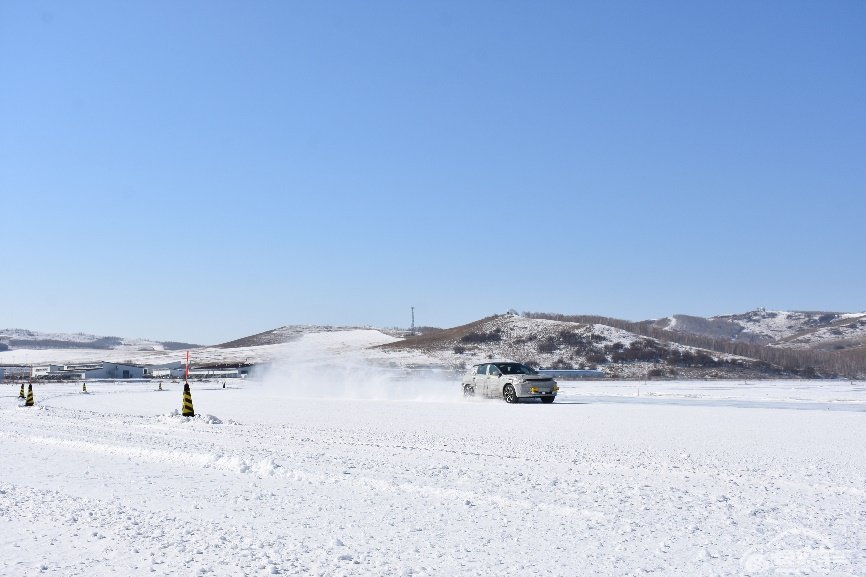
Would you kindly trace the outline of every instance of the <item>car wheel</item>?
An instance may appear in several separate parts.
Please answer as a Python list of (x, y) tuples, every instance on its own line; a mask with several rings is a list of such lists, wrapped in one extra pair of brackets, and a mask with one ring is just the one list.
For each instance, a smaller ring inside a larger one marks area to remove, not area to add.
[(552, 397), (541, 397), (541, 399), (542, 403), (546, 404), (550, 404), (554, 402), (554, 397), (550, 396)]
[(506, 403), (517, 403), (517, 397), (516, 392), (512, 384), (507, 384), (503, 389), (503, 397)]
[(464, 385), (463, 394), (464, 398), (474, 397), (475, 393), (474, 387), (470, 385)]

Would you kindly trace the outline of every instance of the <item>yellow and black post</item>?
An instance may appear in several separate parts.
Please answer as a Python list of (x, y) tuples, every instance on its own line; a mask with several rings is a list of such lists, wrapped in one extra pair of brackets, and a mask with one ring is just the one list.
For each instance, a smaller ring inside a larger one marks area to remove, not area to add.
[(25, 406), (34, 406), (34, 400), (32, 387), (32, 383), (31, 382), (28, 386), (28, 391), (25, 403), (24, 407)]
[(87, 393), (86, 382), (83, 383), (82, 391), (83, 393)]
[(158, 390), (161, 391), (163, 390), (162, 383), (163, 382), (159, 382)]
[(185, 381), (183, 395), (182, 416), (194, 417), (195, 415), (192, 402), (191, 393), (189, 385), (187, 381)]
[(20, 388), (19, 397), (19, 398), (24, 399), (26, 399), (24, 386), (23, 381)]

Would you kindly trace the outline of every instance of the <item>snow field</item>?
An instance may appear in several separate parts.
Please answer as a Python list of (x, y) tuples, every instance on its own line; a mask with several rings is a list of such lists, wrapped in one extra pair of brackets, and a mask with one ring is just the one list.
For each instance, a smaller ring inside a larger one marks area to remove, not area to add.
[(179, 417), (182, 384), (164, 384), (170, 391), (157, 392), (155, 383), (88, 383), (89, 394), (80, 394), (80, 385), (36, 385), (36, 408), (18, 408), (17, 386), (3, 385), (0, 406), (0, 575), (639, 575), (771, 575), (792, 558), (816, 574), (861, 575), (866, 564), (866, 450), (863, 443), (865, 400), (862, 384), (785, 382), (737, 383), (563, 383), (563, 393), (554, 405), (459, 399), (457, 382), (424, 380), (388, 394), (370, 375), (359, 380), (360, 392), (343, 385), (333, 397), (272, 378), (265, 382), (192, 383), (196, 419)]

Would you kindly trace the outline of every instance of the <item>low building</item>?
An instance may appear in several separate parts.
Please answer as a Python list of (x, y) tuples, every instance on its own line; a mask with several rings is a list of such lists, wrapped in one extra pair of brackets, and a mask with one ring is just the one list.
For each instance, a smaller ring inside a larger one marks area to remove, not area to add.
[(255, 366), (247, 363), (224, 363), (214, 362), (195, 365), (190, 365), (187, 374), (187, 367), (183, 364), (179, 363), (171, 366), (160, 366), (159, 369), (153, 368), (154, 376), (168, 376), (181, 379), (186, 377), (188, 373), (189, 378), (198, 379), (215, 378), (219, 379), (228, 378), (248, 378)]
[(148, 367), (130, 364), (108, 362), (104, 362), (101, 367), (91, 369), (84, 372), (83, 378), (90, 379), (136, 379), (149, 378), (151, 375), (151, 371)]
[(5, 365), (0, 368), (4, 374), (4, 378), (10, 380), (24, 380), (30, 378), (31, 374), (31, 367), (19, 365)]
[[(246, 376), (241, 374), (237, 368), (191, 368), (188, 372), (188, 378), (193, 379), (197, 379), (216, 378), (220, 379), (225, 378), (243, 378)], [(185, 368), (170, 369), (171, 377), (176, 378), (185, 378), (187, 373)]]
[(30, 377), (35, 379), (46, 378), (53, 376), (59, 376), (65, 369), (64, 365), (47, 364), (49, 365), (35, 365), (31, 367)]
[(591, 369), (539, 369), (538, 372), (543, 375), (565, 380), (574, 379), (599, 379), (604, 378), (607, 376), (604, 371)]

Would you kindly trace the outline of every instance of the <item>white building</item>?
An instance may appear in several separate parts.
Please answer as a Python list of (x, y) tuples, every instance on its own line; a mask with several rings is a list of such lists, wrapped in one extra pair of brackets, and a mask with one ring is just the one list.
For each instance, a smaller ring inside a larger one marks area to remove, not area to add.
[(48, 364), (50, 365), (41, 365), (39, 366), (35, 365), (31, 367), (31, 372), (30, 376), (33, 378), (46, 378), (55, 375), (60, 375), (65, 369), (65, 365)]

